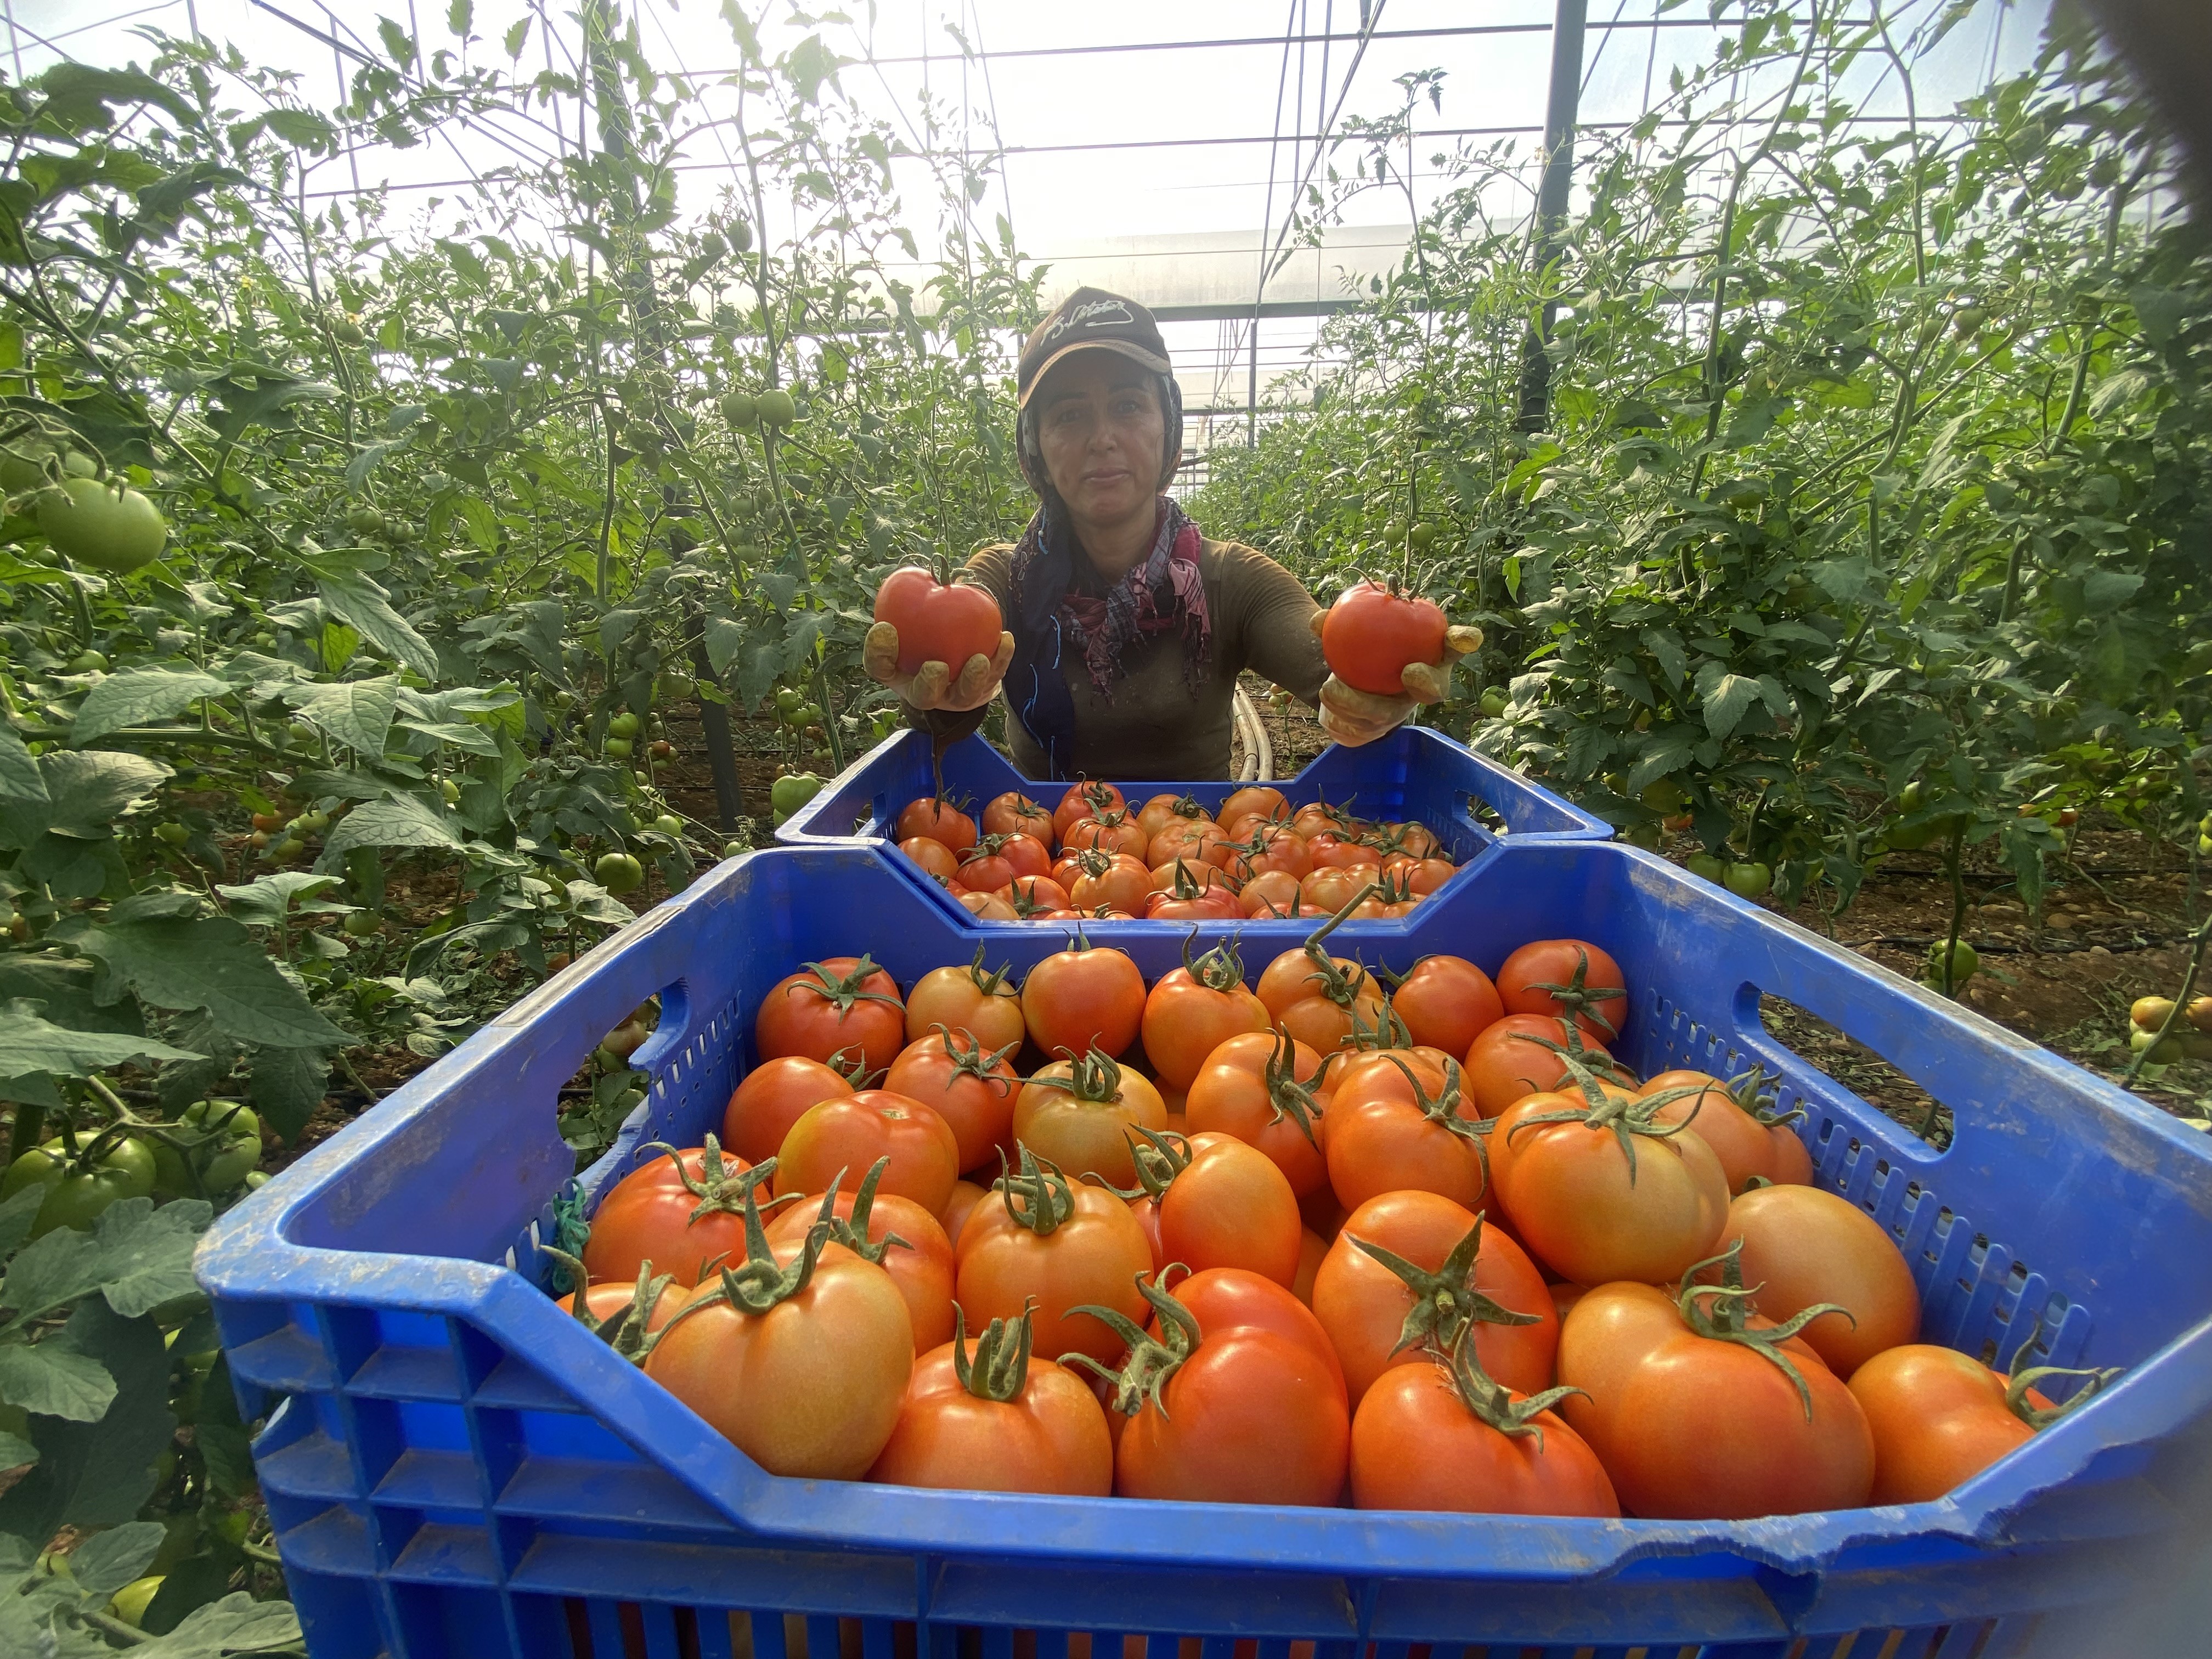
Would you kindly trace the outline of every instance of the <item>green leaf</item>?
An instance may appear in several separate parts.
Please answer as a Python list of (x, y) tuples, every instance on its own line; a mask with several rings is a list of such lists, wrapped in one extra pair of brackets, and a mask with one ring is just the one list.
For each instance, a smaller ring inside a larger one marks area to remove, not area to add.
[(1679, 685), (1687, 672), (1687, 654), (1680, 639), (1670, 629), (1646, 628), (1639, 635), (1640, 641), (1650, 651), (1670, 680)]
[(366, 803), (351, 811), (332, 828), (318, 863), (319, 868), (335, 867), (347, 851), (357, 847), (409, 847), (459, 848), (463, 840), (441, 807), (434, 807), (416, 796), (399, 796)]
[(69, 1554), (69, 1572), (82, 1591), (103, 1599), (147, 1573), (166, 1537), (166, 1529), (159, 1522), (134, 1522), (82, 1540)]
[(532, 21), (526, 15), (511, 27), (504, 36), (503, 46), (511, 61), (518, 59), (526, 42)]
[(11, 1432), (0, 1430), (0, 1472), (9, 1471), (35, 1462), (40, 1455), (34, 1443)]
[(28, 848), (49, 830), (79, 839), (105, 838), (126, 805), (147, 794), (173, 774), (170, 767), (141, 756), (118, 752), (52, 750), (37, 757), (35, 763), (48, 798), (43, 803), (25, 796), (0, 797), (0, 848)]
[(1760, 691), (1757, 682), (1749, 677), (1723, 672), (1715, 677), (1701, 694), (1701, 711), (1708, 731), (1715, 738), (1724, 741), (1731, 735)]
[(33, 1184), (0, 1201), (0, 1258), (7, 1257), (27, 1236), (46, 1194), (43, 1188)]
[(171, 1362), (158, 1324), (148, 1318), (123, 1318), (99, 1300), (80, 1304), (61, 1332), (40, 1346), (60, 1345), (98, 1365), (113, 1380), (116, 1391), (105, 1413), (94, 1423), (34, 1415), (31, 1425), (40, 1462), (0, 1498), (0, 1532), (44, 1541), (64, 1524), (89, 1528), (131, 1522), (154, 1488), (155, 1461), (173, 1440), (176, 1423), (166, 1402)]
[(212, 1217), (211, 1206), (200, 1200), (181, 1200), (156, 1206), (149, 1197), (119, 1200), (100, 1215), (90, 1231), (58, 1227), (34, 1239), (15, 1255), (0, 1287), (0, 1304), (14, 1310), (16, 1317), (52, 1310), (98, 1290), (119, 1316), (132, 1316), (191, 1292), (191, 1261), (198, 1237)]
[(20, 737), (10, 726), (0, 722), (0, 802), (19, 801), (40, 809), (47, 805), (47, 790), (38, 764)]
[(65, 1346), (58, 1338), (35, 1344), (11, 1343), (0, 1346), (0, 1401), (21, 1408), (71, 1421), (94, 1422), (106, 1411), (117, 1391), (113, 1380), (97, 1361)]
[(143, 668), (112, 673), (92, 689), (82, 700), (70, 728), (70, 743), (79, 747), (126, 726), (169, 719), (204, 698), (222, 696), (234, 689), (228, 681), (203, 672), (159, 668)]
[(143, 1060), (159, 1061), (192, 1060), (200, 1056), (149, 1037), (76, 1030), (48, 1021), (40, 1003), (16, 998), (0, 1004), (0, 1080), (40, 1073), (82, 1078), (106, 1068)]
[(217, 884), (215, 890), (229, 902), (228, 914), (248, 925), (278, 926), (294, 911), (295, 901), (307, 900), (295, 905), (298, 915), (343, 915), (359, 907), (329, 902), (313, 902), (315, 896), (341, 883), (340, 876), (305, 872), (283, 872), (260, 877), (246, 884)]
[(717, 676), (726, 675), (746, 639), (746, 630), (738, 623), (726, 617), (714, 617), (707, 621), (704, 631), (704, 641), (711, 667)]
[(386, 591), (364, 574), (310, 562), (308, 568), (315, 573), (319, 592), (326, 608), (393, 660), (431, 681), (440, 677), (436, 653), (414, 628), (392, 610)]
[(382, 755), (393, 716), (399, 685), (397, 677), (386, 676), (370, 679), (293, 686), (285, 691), (285, 700), (304, 720), (372, 761)]
[(232, 918), (128, 915), (119, 905), (103, 925), (83, 929), (77, 947), (102, 963), (100, 994), (111, 996), (125, 986), (155, 1006), (174, 1010), (205, 1008), (221, 1030), (245, 1041), (268, 1046), (331, 1048), (343, 1045), (350, 1038), (313, 1008), (299, 988), (284, 977), (243, 925)]
[(252, 1104), (265, 1123), (288, 1142), (296, 1138), (322, 1101), (327, 1087), (331, 1060), (327, 1054), (313, 1048), (264, 1048), (255, 1051), (246, 1087)]
[(2129, 299), (2147, 338), (2155, 346), (2163, 347), (2177, 337), (2194, 307), (2191, 296), (2172, 289), (2144, 286), (2131, 289)]
[(127, 1650), (139, 1659), (229, 1659), (230, 1656), (273, 1654), (299, 1648), (304, 1638), (296, 1613), (289, 1601), (256, 1601), (247, 1592), (237, 1591), (192, 1611), (170, 1634)]
[(2082, 594), (2085, 609), (2093, 613), (2106, 612), (2133, 598), (2144, 585), (2146, 579), (2142, 574), (2096, 568), (2087, 573), (2082, 580)]
[(1626, 773), (1624, 793), (1635, 796), (1649, 785), (1680, 769), (1690, 760), (1697, 740), (1688, 732), (1676, 731), (1652, 734), (1643, 751)]

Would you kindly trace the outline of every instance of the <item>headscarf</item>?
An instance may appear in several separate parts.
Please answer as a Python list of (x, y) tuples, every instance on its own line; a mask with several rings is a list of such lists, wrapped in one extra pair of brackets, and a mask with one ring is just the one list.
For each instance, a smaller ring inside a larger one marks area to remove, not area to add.
[[(1046, 756), (1054, 778), (1073, 776), (1075, 706), (1061, 667), (1064, 649), (1080, 651), (1097, 693), (1110, 701), (1129, 644), (1139, 639), (1175, 630), (1182, 637), (1184, 681), (1194, 689), (1204, 678), (1210, 658), (1211, 625), (1198, 558), (1203, 538), (1198, 526), (1169, 496), (1160, 495), (1153, 548), (1102, 599), (1076, 592), (1077, 544), (1064, 503), (1046, 473), (1036, 443), (1034, 414), (1026, 412), (1018, 425), (1018, 452), (1024, 476), (1041, 500), (1015, 548), (1012, 565), (1015, 652), (1005, 681), (1009, 706)], [(1160, 483), (1165, 486), (1180, 452), (1182, 424), (1180, 392), (1171, 377), (1162, 377), (1167, 431)]]

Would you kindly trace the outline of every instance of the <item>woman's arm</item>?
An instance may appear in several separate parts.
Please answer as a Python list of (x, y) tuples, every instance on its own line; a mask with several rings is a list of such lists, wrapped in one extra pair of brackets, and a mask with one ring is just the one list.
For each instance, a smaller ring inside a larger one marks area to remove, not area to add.
[(1319, 607), (1297, 579), (1274, 560), (1251, 548), (1230, 544), (1224, 548), (1223, 591), (1236, 619), (1242, 644), (1242, 665), (1312, 705), (1329, 672), (1310, 622)]

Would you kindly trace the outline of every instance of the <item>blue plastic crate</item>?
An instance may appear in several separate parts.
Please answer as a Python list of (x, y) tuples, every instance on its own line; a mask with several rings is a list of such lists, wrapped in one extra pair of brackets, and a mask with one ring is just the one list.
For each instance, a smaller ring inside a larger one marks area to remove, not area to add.
[[(1324, 799), (1369, 818), (1422, 821), (1446, 844), (1457, 864), (1471, 866), (1505, 837), (1545, 841), (1611, 841), (1613, 827), (1524, 777), (1430, 728), (1407, 726), (1359, 749), (1332, 744), (1293, 779), (1273, 781), (1294, 807)], [(896, 732), (848, 767), (775, 832), (787, 846), (871, 839), (889, 848), (891, 824), (906, 803), (934, 792), (929, 739), (918, 731)], [(977, 736), (951, 745), (941, 763), (945, 787), (975, 811), (998, 794), (1017, 788), (1054, 807), (1067, 786), (1027, 780), (1003, 755)], [(1212, 811), (1243, 784), (1233, 781), (1168, 781), (1112, 779), (1136, 803), (1161, 792), (1187, 793)], [(942, 912), (964, 914), (949, 894), (903, 857), (890, 860), (903, 878), (927, 890)]]
[[(570, 1159), (555, 1129), (555, 1093), (605, 1031), (657, 992), (663, 1024), (635, 1061), (653, 1074), (650, 1097), (586, 1182), (594, 1190), (640, 1163), (647, 1140), (694, 1141), (714, 1123), (748, 1057), (755, 1000), (795, 961), (868, 948), (904, 983), (978, 945), (1025, 968), (1059, 943), (1047, 933), (963, 926), (858, 848), (776, 848), (725, 864), (531, 995), (217, 1223), (198, 1258), (248, 1418), (268, 1417), (254, 1449), (285, 1570), (317, 1659), (754, 1655), (754, 1659), (1067, 1659), (1070, 1637), (1146, 1638), (1146, 1659), (1291, 1659), (1408, 1657), (1408, 1644), (1455, 1656), (1695, 1654), (1737, 1659), (1954, 1659), (2203, 1652), (2212, 1430), (2212, 1151), (2194, 1132), (1989, 1023), (1626, 847), (1515, 842), (1426, 907), (1407, 936), (1370, 949), (1390, 966), (1443, 949), (1492, 965), (1529, 937), (1580, 934), (1614, 953), (1633, 988), (1622, 1051), (1633, 1065), (1778, 1067), (1824, 1182), (1892, 1229), (1919, 1279), (1927, 1335), (2004, 1364), (2024, 1342), (2052, 1362), (2130, 1366), (2119, 1384), (1941, 1502), (1732, 1523), (1433, 1516), (943, 1493), (770, 1478), (553, 1307), (527, 1278)], [(1875, 1046), (1954, 1111), (1956, 1141), (1939, 1152), (1778, 1044), (1759, 1023), (1762, 989)], [(1143, 926), (1121, 940), (1152, 975), (1177, 960), (1178, 930)]]

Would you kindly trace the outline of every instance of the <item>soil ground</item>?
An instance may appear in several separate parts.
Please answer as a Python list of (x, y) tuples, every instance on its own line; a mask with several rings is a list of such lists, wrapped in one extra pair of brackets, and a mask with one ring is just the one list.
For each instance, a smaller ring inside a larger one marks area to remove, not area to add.
[[(1959, 994), (1963, 1006), (2099, 1074), (2122, 1082), (2127, 1067), (2128, 1006), (2140, 995), (2175, 994), (2186, 969), (2188, 937), (2208, 902), (2174, 849), (2090, 813), (2078, 826), (2069, 856), (2053, 861), (2041, 918), (2030, 918), (2018, 901), (2009, 873), (1970, 854), (1963, 876), (1971, 902), (1961, 934), (1980, 951), (1981, 969)], [(1908, 977), (1917, 976), (1927, 949), (1948, 929), (1952, 899), (1939, 854), (1932, 852), (1892, 854), (1841, 916), (1826, 915), (1812, 898), (1784, 915)], [(1762, 1014), (1777, 1039), (1902, 1123), (1948, 1145), (1948, 1112), (1884, 1058), (1791, 1006), (1769, 996)], [(677, 753), (656, 772), (669, 804), (696, 825), (691, 839), (702, 867), (718, 856), (723, 836), (696, 708), (672, 712), (665, 730)], [(271, 1163), (287, 1162), (430, 1062), (402, 1047), (355, 1054), (297, 1147)], [(805, 761), (774, 720), (733, 721), (739, 774), (749, 808), (763, 809), (778, 767)], [(1247, 685), (1269, 732), (1276, 776), (1292, 775), (1324, 746), (1323, 734), (1304, 706), (1273, 704), (1262, 682)], [(2212, 1116), (2212, 1062), (2146, 1069), (2130, 1086), (2142, 1098), (2186, 1120)], [(450, 872), (395, 871), (387, 902), (398, 915), (427, 921), (453, 902)], [(534, 976), (506, 959), (490, 968), (519, 996)], [(657, 874), (630, 901), (641, 912), (667, 896)], [(770, 833), (764, 815), (745, 827), (755, 844), (765, 844)], [(1679, 860), (1696, 848), (1687, 842), (1665, 849)]]

